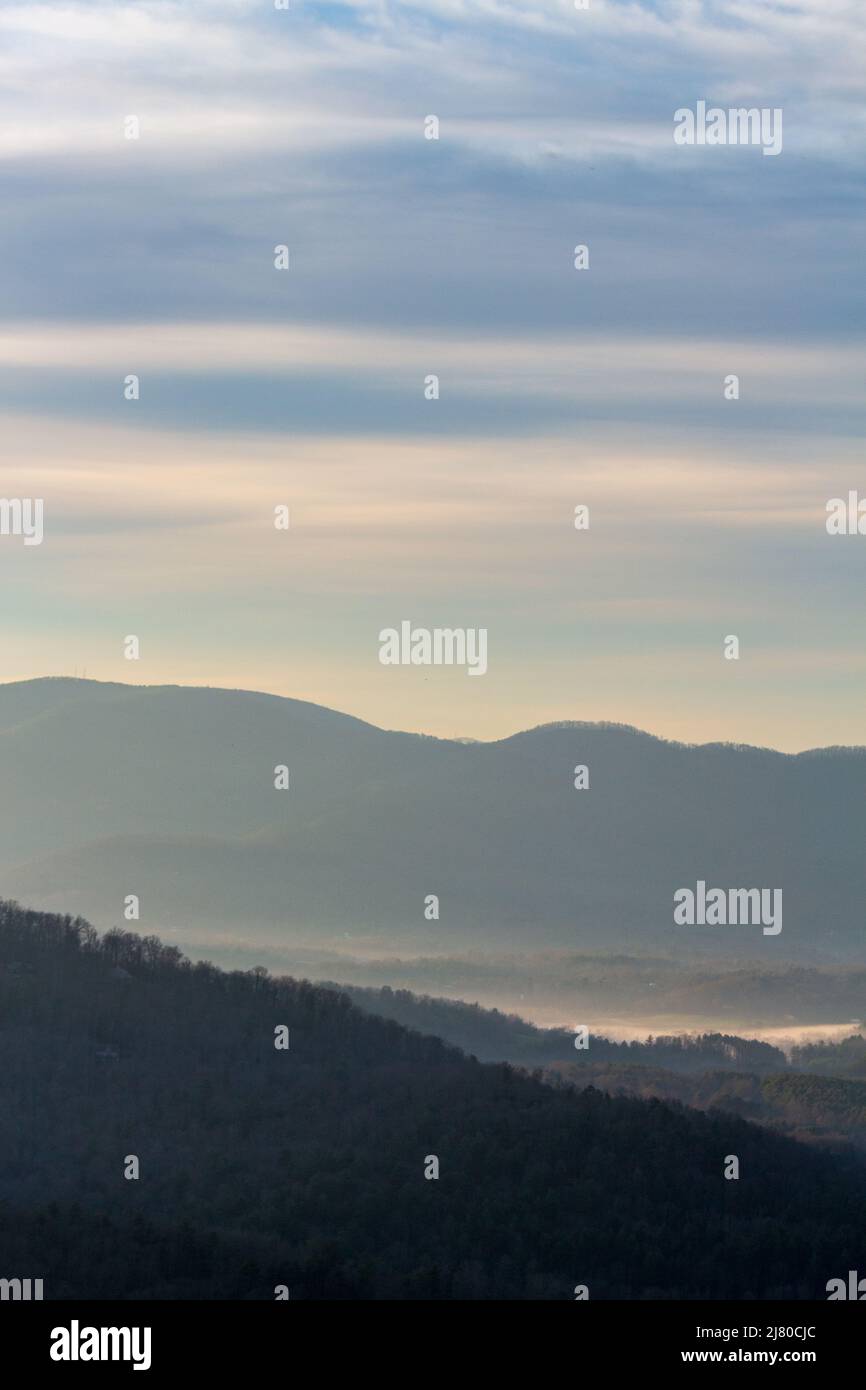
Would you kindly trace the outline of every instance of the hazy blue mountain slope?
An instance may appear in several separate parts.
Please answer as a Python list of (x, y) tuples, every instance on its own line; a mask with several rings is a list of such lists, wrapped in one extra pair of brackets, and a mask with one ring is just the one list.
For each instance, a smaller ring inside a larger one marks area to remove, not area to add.
[[(73, 907), (104, 925), (120, 919), (125, 895), (140, 895), (143, 923), (152, 928), (224, 923), (305, 940), (324, 934), (368, 932), (427, 951), (470, 946), (625, 945), (679, 952), (697, 948), (775, 958), (793, 951), (862, 954), (866, 866), (861, 849), (866, 818), (866, 750), (834, 749), (794, 756), (750, 748), (675, 745), (617, 725), (547, 726), (493, 744), (464, 744), (380, 730), (343, 714), (268, 695), (177, 687), (147, 688), (58, 680), (0, 686), (3, 792), (0, 802), (0, 890), (41, 905)], [(783, 888), (783, 935), (766, 938), (759, 926), (678, 927), (673, 924), (673, 892), (702, 878), (711, 886)], [(439, 921), (424, 920), (424, 895), (436, 893), (442, 902)], [(590, 768), (590, 789), (575, 791), (572, 771), (581, 762)], [(274, 767), (290, 767), (290, 790), (274, 790)]]

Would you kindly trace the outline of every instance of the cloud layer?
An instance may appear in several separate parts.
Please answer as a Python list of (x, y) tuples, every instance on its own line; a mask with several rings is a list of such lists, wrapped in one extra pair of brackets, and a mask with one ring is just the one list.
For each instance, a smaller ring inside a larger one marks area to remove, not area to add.
[[(377, 722), (487, 738), (549, 717), (620, 718), (678, 738), (731, 737), (785, 746), (863, 741), (862, 558), (857, 539), (831, 541), (824, 528), (825, 500), (866, 484), (864, 469), (863, 192), (866, 25), (854, 0), (729, 3), (498, 3), (352, 4), (100, 3), (0, 7), (0, 293), (0, 413), (4, 436), (4, 496), (44, 496), (47, 540), (37, 549), (0, 539), (3, 678), (85, 669), (95, 677), (258, 686), (347, 708)], [(385, 673), (376, 661), (378, 629), (404, 619), (490, 627), (490, 675), (475, 683), (441, 672)], [(754, 148), (675, 147), (672, 113), (697, 101), (783, 109), (784, 152), (770, 160)], [(121, 660), (122, 635), (141, 630), (144, 660), (134, 668)], [(740, 665), (721, 661), (721, 638), (733, 631), (744, 641)], [(274, 532), (273, 507), (291, 505), (292, 531)], [(573, 531), (575, 504), (591, 505), (591, 531)], [(274, 270), (276, 245), (290, 246), (291, 270)], [(140, 401), (123, 399), (127, 374), (140, 376)], [(740, 400), (723, 399), (727, 374), (740, 376)], [(590, 270), (574, 270), (575, 245), (589, 246)], [(439, 400), (423, 397), (429, 373), (440, 378)], [(427, 116), (438, 116), (439, 140), (423, 138)], [(125, 139), (127, 117), (138, 118), (140, 138)]]

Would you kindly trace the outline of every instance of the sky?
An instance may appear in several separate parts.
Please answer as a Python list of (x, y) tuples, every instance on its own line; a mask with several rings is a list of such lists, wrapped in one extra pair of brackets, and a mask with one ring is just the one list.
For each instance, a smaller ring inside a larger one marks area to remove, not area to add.
[[(0, 534), (0, 681), (52, 675), (268, 690), (345, 710), (382, 726), (488, 739), (554, 719), (617, 720), (685, 741), (728, 740), (792, 749), (866, 741), (863, 623), (866, 536), (828, 536), (827, 500), (866, 492), (864, 280), (866, 21), (861, 0), (673, 0), (669, 3), (480, 0), (331, 4), (263, 0), (42, 4), (0, 4), (0, 416), (3, 498), (43, 498), (43, 544)], [(475, 680), (459, 667), (382, 666), (379, 633), (407, 619), (415, 626), (487, 629), (488, 673)], [(674, 112), (698, 105), (781, 110), (784, 148), (675, 144)], [(290, 507), (289, 530), (274, 528), (274, 507)], [(140, 659), (124, 659), (126, 635), (139, 636)], [(589, 529), (574, 529), (575, 506), (589, 507)], [(724, 658), (727, 636), (740, 638), (739, 660)], [(575, 246), (588, 246), (588, 269), (574, 269)], [(139, 377), (139, 400), (124, 398), (127, 376)], [(728, 375), (739, 377), (739, 399), (725, 399)], [(275, 247), (285, 245), (290, 268), (275, 269)], [(439, 377), (439, 399), (424, 397), (429, 375)]]

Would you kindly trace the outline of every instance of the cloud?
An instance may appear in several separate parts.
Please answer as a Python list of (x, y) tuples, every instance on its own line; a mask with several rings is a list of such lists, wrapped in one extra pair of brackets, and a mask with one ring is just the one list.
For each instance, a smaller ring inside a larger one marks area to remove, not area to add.
[[(45, 495), (46, 542), (36, 549), (1, 543), (2, 675), (81, 669), (109, 678), (257, 685), (355, 710), (376, 721), (481, 737), (558, 717), (619, 718), (680, 737), (733, 737), (790, 745), (863, 739), (860, 552), (825, 535), (823, 505), (862, 479), (864, 66), (866, 43), (860, 0), (595, 1), (582, 13), (566, 0), (362, 0), (326, 5), (295, 0), (287, 13), (250, 0), (95, 2), (0, 7), (0, 295), (0, 402), (6, 495)], [(371, 634), (403, 618), (491, 627), (491, 674), (481, 682), (406, 684), (384, 680)], [(770, 161), (754, 148), (675, 148), (672, 112), (697, 101), (784, 108), (784, 153)], [(119, 654), (123, 633), (142, 629), (147, 663), (132, 673)], [(746, 657), (735, 672), (720, 663), (720, 636), (741, 631)], [(125, 403), (120, 384), (128, 372), (142, 375), (142, 401)], [(277, 502), (292, 506), (292, 531), (276, 534), (270, 520)], [(592, 506), (592, 531), (574, 532), (573, 505)], [(274, 271), (273, 246), (291, 245), (292, 271)], [(722, 401), (721, 379), (740, 375), (741, 401)], [(573, 270), (575, 244), (590, 245), (590, 271)], [(441, 400), (423, 400), (426, 374), (440, 375)], [(423, 139), (428, 113), (441, 120), (440, 140)], [(128, 114), (141, 120), (140, 140), (123, 138)]]
[[(604, 333), (485, 335), (401, 331), (315, 324), (197, 323), (24, 323), (0, 327), (0, 409), (126, 423), (132, 417), (140, 429), (238, 430), (374, 437), (428, 437), (567, 434), (596, 421), (718, 425), (730, 433), (779, 427), (844, 436), (866, 425), (862, 383), (866, 368), (866, 342), (805, 344), (777, 341), (717, 340)], [(739, 377), (741, 399), (726, 402), (723, 388), (731, 372)], [(122, 389), (129, 373), (139, 378), (140, 400), (128, 402)], [(438, 380), (439, 399), (427, 400), (424, 389), (434, 375)]]
[[(62, 318), (169, 316), (466, 327), (582, 327), (696, 333), (825, 335), (863, 321), (857, 274), (863, 209), (862, 170), (866, 135), (859, 84), (866, 46), (857, 3), (601, 3), (581, 13), (565, 0), (383, 5), (374, 0), (348, 5), (217, 3), (197, 6), (153, 0), (131, 6), (95, 3), (10, 5), (0, 9), (0, 171), (4, 180), (3, 299), (9, 317)], [(757, 150), (676, 148), (671, 137), (673, 111), (698, 99), (784, 107), (785, 148), (781, 159), (765, 160)], [(592, 244), (593, 266), (577, 299), (569, 251), (578, 240)], [(290, 242), (296, 262), (289, 284), (278, 284), (271, 263), (275, 243)], [(440, 141), (425, 141), (422, 120), (431, 111), (442, 121)], [(130, 113), (141, 120), (141, 139), (124, 140), (123, 120)]]

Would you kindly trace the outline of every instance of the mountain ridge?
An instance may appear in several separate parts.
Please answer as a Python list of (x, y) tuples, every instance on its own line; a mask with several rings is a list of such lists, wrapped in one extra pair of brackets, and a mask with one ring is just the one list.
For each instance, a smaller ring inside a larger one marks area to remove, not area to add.
[[(192, 928), (227, 931), (242, 922), (263, 941), (330, 942), (350, 933), (377, 935), (393, 949), (416, 955), (432, 950), (565, 947), (747, 953), (772, 960), (802, 951), (834, 959), (863, 953), (859, 928), (866, 888), (860, 829), (866, 818), (865, 749), (832, 749), (796, 755), (738, 745), (673, 743), (624, 725), (570, 722), (538, 726), (498, 741), (467, 743), (379, 728), (338, 711), (265, 693), (179, 686), (136, 686), (52, 678), (0, 685), (0, 728), (5, 794), (0, 802), (0, 892), (43, 908), (70, 907), (104, 927), (119, 920), (129, 895), (137, 895), (146, 927), (181, 935)], [(783, 890), (785, 926), (777, 944), (753, 924), (727, 929), (675, 926), (673, 893), (700, 880), (711, 886)], [(589, 788), (575, 787), (576, 766), (589, 768)], [(278, 767), (288, 768), (288, 790), (274, 786)], [(439, 899), (438, 915), (424, 916), (430, 894)]]
[(841, 744), (819, 745), (791, 752), (766, 745), (745, 743), (735, 740), (712, 740), (694, 742), (669, 738), (629, 723), (620, 721), (559, 719), (521, 728), (499, 738), (489, 740), (472, 737), (436, 735), (420, 730), (399, 729), (375, 723), (334, 707), (273, 692), (234, 687), (172, 683), (152, 684), (104, 681), (83, 677), (41, 676), (0, 683), (0, 693), (10, 689), (47, 685), (80, 686), (110, 691), (159, 692), (206, 692), (212, 694), (276, 701), (298, 709), (307, 709), (353, 722), (381, 733), (389, 733), (454, 745), (494, 747), (528, 735), (555, 730), (619, 731), (671, 747), (694, 751), (719, 749), (766, 753), (789, 759), (841, 752), (866, 754), (866, 744)]

